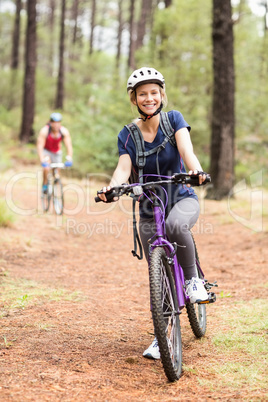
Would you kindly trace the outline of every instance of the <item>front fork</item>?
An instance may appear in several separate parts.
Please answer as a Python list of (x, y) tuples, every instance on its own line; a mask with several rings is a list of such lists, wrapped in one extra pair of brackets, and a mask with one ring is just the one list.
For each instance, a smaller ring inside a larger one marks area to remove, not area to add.
[(181, 279), (184, 278), (182, 269), (180, 265), (177, 260), (176, 255), (177, 245), (176, 243), (172, 244), (167, 240), (160, 236), (153, 243), (149, 245), (149, 265), (150, 263), (150, 255), (152, 250), (157, 247), (162, 247), (166, 249), (167, 261), (172, 268), (177, 293), (178, 309), (179, 314), (185, 305), (185, 298), (186, 296), (182, 284), (183, 283)]

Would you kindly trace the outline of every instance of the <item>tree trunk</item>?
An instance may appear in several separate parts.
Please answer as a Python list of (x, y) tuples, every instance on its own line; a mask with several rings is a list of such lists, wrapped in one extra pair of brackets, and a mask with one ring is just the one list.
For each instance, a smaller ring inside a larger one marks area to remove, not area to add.
[(27, 24), (26, 40), (25, 67), (24, 89), (23, 102), (23, 111), (21, 129), (19, 137), (22, 142), (27, 143), (33, 138), (34, 134), (33, 126), (35, 107), (35, 81), (36, 59), (36, 0), (32, 0), (27, 2), (27, 13), (28, 17)]
[(141, 16), (138, 24), (137, 35), (136, 50), (141, 47), (144, 43), (144, 36), (145, 38), (147, 24), (152, 13), (152, 0), (142, 0), (141, 12)]
[(91, 55), (93, 53), (94, 35), (95, 24), (96, 16), (96, 0), (92, 0), (92, 4), (91, 19), (90, 36), (90, 43), (89, 54)]
[(50, 0), (50, 11), (48, 17), (49, 37), (48, 61), (48, 66), (49, 76), (53, 76), (55, 72), (54, 62), (55, 44), (54, 31), (55, 33), (55, 0)]
[[(164, 26), (162, 28), (162, 32), (160, 32), (161, 48), (160, 46), (159, 54), (159, 58), (160, 60), (164, 60), (167, 59), (165, 43), (169, 38), (166, 32), (166, 30)], [(172, 3), (172, 0), (164, 0), (165, 8), (166, 8), (170, 7)]]
[(265, 10), (264, 21), (264, 31), (265, 35), (267, 35), (268, 29), (268, 0), (266, 0), (264, 3)]
[(123, 1), (124, 0), (118, 0), (118, 27), (117, 44), (117, 48), (116, 63), (116, 67), (119, 68), (121, 53), (122, 36), (123, 28), (122, 8)]
[(213, 186), (208, 192), (208, 198), (217, 199), (221, 199), (228, 195), (234, 183), (234, 148), (235, 126), (234, 101), (235, 82), (234, 75), (233, 44), (233, 29), (231, 0), (213, 0), (213, 61), (214, 83), (212, 113), (212, 129), (211, 152), (211, 165), (210, 170)]
[(135, 0), (130, 0), (130, 5), (129, 24), (129, 52), (128, 63), (128, 67), (133, 70), (135, 69), (135, 44), (136, 40), (135, 35), (135, 25), (134, 21), (135, 9)]
[(57, 92), (55, 105), (56, 109), (63, 109), (64, 93), (64, 57), (65, 43), (64, 45), (65, 39), (65, 15), (66, 7), (65, 0), (62, 0), (61, 6), (61, 27), (60, 36), (59, 57), (59, 68), (57, 86)]
[(151, 13), (149, 17), (149, 19), (148, 23), (150, 35), (152, 34), (153, 27), (154, 21), (154, 16), (155, 12), (158, 7), (158, 0), (156, 1), (157, 0), (152, 0)]
[(165, 8), (167, 8), (172, 4), (172, 0), (166, 0), (164, 1), (165, 5)]
[(72, 12), (72, 18), (74, 21), (73, 37), (72, 40), (73, 45), (77, 44), (76, 43), (77, 37), (77, 22), (78, 14), (79, 4), (79, 0), (74, 0)]
[(16, 13), (14, 27), (13, 33), (12, 48), (11, 67), (11, 69), (18, 69), (19, 61), (19, 52), (20, 32), (20, 20), (21, 4), (21, 0), (16, 0)]
[(55, 16), (55, 12), (56, 4), (55, 5), (56, 0), (50, 0), (50, 8), (48, 22), (49, 29), (50, 31), (54, 31)]

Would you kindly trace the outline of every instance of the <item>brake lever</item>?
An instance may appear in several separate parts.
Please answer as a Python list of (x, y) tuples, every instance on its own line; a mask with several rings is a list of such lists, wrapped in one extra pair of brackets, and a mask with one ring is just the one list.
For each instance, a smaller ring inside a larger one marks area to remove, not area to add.
[(189, 179), (189, 174), (185, 173), (176, 173), (172, 176), (172, 180), (174, 180), (174, 183), (177, 184), (186, 184), (186, 181), (188, 177)]

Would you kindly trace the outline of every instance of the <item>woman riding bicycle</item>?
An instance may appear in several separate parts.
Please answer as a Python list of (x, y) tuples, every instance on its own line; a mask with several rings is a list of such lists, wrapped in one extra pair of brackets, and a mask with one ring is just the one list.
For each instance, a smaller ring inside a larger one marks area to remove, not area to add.
[[(169, 140), (164, 147), (160, 147), (165, 138), (160, 123), (160, 112), (167, 103), (167, 98), (165, 90), (165, 81), (163, 75), (153, 68), (142, 67), (132, 73), (127, 82), (127, 90), (132, 104), (136, 106), (140, 116), (136, 124), (143, 138), (145, 151), (149, 151), (160, 145), (158, 152), (147, 155), (145, 165), (143, 169), (143, 175), (158, 175), (167, 176), (177, 172), (186, 172), (184, 162), (191, 174), (199, 175), (199, 184), (206, 180), (206, 175), (193, 151), (193, 147), (190, 137), (191, 128), (184, 119), (180, 111), (172, 110), (167, 113), (169, 121), (174, 131), (175, 147)], [(168, 194), (168, 204), (166, 208), (166, 229), (170, 241), (179, 244), (177, 255), (178, 260), (183, 270), (186, 281), (186, 292), (190, 299), (191, 303), (207, 300), (208, 296), (203, 283), (197, 276), (195, 264), (195, 252), (193, 240), (190, 230), (196, 222), (199, 216), (200, 209), (197, 195), (191, 187), (171, 185), (167, 190)], [(102, 189), (104, 194), (98, 194), (102, 201), (107, 202), (105, 194), (114, 186), (127, 182), (131, 174), (138, 172), (136, 160), (136, 146), (126, 125), (118, 136), (119, 161), (114, 172), (109, 186)], [(149, 249), (148, 241), (156, 232), (153, 224), (152, 211), (145, 197), (140, 203), (140, 213), (139, 232), (147, 261)], [(160, 355), (156, 338), (142, 356), (159, 360)]]
[(62, 117), (60, 113), (55, 112), (50, 115), (50, 119), (48, 124), (43, 127), (40, 131), (37, 141), (37, 150), (41, 165), (43, 168), (43, 185), (42, 189), (43, 193), (47, 193), (48, 184), (49, 163), (61, 163), (62, 159), (62, 155), (61, 142), (65, 144), (67, 153), (65, 165), (68, 167), (72, 167), (72, 155), (73, 153), (71, 137), (69, 132), (67, 128), (61, 125)]

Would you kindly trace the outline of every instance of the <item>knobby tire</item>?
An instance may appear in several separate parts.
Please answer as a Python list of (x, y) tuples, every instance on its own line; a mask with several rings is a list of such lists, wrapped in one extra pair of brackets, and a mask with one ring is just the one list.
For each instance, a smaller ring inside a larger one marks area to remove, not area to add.
[(42, 192), (42, 198), (41, 196), (42, 203), (42, 207), (44, 212), (48, 212), (50, 205), (50, 203), (52, 195), (52, 186), (50, 182), (49, 181), (48, 186), (47, 192), (46, 194)]
[(155, 335), (157, 339), (161, 357), (162, 364), (166, 375), (169, 381), (173, 382), (179, 379), (182, 369), (182, 351), (181, 332), (177, 296), (172, 270), (167, 260), (165, 250), (161, 247), (157, 247), (152, 252), (150, 258), (149, 273), (151, 304)]
[(62, 184), (60, 179), (56, 179), (54, 182), (53, 194), (53, 198), (54, 208), (57, 215), (62, 215), (63, 213), (63, 191)]
[[(197, 338), (200, 338), (204, 336), (206, 332), (207, 319), (206, 318), (206, 304), (191, 303), (187, 303), (186, 306), (187, 313), (191, 328), (194, 334)], [(195, 253), (195, 257), (199, 265), (199, 259), (195, 242), (194, 241)], [(197, 267), (196, 268), (198, 277), (202, 279), (201, 274), (199, 271)]]

